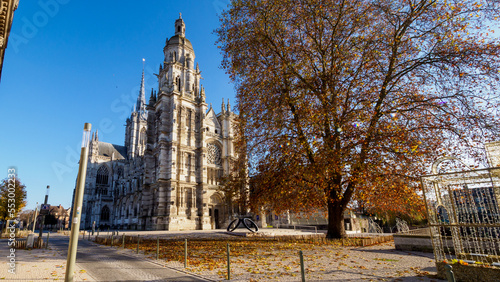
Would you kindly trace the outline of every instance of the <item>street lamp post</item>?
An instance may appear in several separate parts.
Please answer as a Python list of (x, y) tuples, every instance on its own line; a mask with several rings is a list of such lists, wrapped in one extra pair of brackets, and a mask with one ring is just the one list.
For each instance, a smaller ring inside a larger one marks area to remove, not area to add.
[(75, 197), (73, 205), (74, 208), (71, 223), (70, 242), (69, 243), (65, 278), (65, 282), (73, 282), (74, 276), (74, 267), (76, 260), (77, 249), (79, 233), (83, 199), (85, 184), (89, 145), (91, 128), (91, 123), (85, 123), (84, 127), (80, 160), (79, 169), (77, 180), (77, 184), (75, 192)]
[(32, 231), (34, 234), (35, 230), (36, 222), (37, 218), (38, 214), (37, 216), (38, 210), (38, 201), (36, 204), (36, 207), (34, 215), (33, 226)]
[[(43, 234), (43, 230), (45, 219), (45, 212), (47, 211), (44, 211), (44, 212), (41, 219), (40, 229), (39, 232), (39, 236), (38, 240), (41, 241), (42, 239)], [(48, 184), (47, 187), (44, 203), (44, 207), (46, 207), (48, 200), (48, 196), (50, 187)], [(42, 208), (41, 211), (42, 213)]]

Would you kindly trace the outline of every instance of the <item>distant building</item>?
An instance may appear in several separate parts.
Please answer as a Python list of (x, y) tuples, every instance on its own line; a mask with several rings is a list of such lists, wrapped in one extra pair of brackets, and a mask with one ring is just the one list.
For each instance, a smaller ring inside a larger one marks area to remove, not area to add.
[(229, 212), (223, 200), (223, 195), (218, 191), (220, 178), (229, 172), (231, 160), (235, 156), (233, 146), (233, 125), (236, 116), (232, 111), (228, 100), (227, 107), (222, 100), (222, 111), (217, 114), (205, 101), (205, 91), (200, 82), (201, 74), (198, 64), (194, 64), (195, 54), (192, 44), (185, 36), (185, 24), (180, 16), (175, 22), (175, 35), (168, 39), (163, 49), (164, 62), (159, 66), (157, 91), (151, 90), (149, 103), (146, 103), (143, 74), (137, 102), (130, 116), (126, 121), (125, 138), (124, 146), (112, 144), (100, 141), (97, 130), (92, 136), (88, 158), (88, 165), (82, 211), (82, 228), (91, 228), (95, 221), (96, 227), (147, 230), (209, 229), (221, 227), (227, 223)]
[(51, 226), (52, 228), (61, 229), (68, 229), (69, 227), (69, 221), (71, 214), (71, 208), (66, 209), (61, 205), (57, 206), (51, 206), (48, 214), (54, 216), (56, 220), (55, 224)]
[[(37, 214), (36, 229), (39, 229), (43, 223), (44, 230), (55, 229), (59, 230), (60, 229), (69, 229), (70, 225), (71, 212), (71, 208), (66, 209), (61, 205), (56, 206), (50, 206), (50, 208), (47, 215), (45, 215), (45, 225), (43, 220), (44, 216), (38, 213)], [(34, 211), (31, 213), (35, 213)]]
[(17, 8), (20, 0), (0, 0), (0, 81), (3, 67), (4, 56), (8, 41), (13, 20), (14, 12)]

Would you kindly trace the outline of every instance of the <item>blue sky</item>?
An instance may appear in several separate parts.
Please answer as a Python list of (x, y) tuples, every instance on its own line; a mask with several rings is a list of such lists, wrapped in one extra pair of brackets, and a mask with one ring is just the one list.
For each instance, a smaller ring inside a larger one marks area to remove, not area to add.
[(100, 141), (123, 145), (124, 141), (124, 124), (138, 95), (144, 58), (146, 94), (148, 100), (151, 87), (157, 89), (157, 82), (154, 76), (163, 60), (163, 49), (166, 39), (174, 35), (174, 22), (181, 12), (186, 25), (186, 37), (192, 42), (202, 75), (208, 103), (212, 103), (215, 111), (219, 113), (222, 98), (230, 99), (234, 105), (235, 90), (226, 73), (219, 67), (222, 57), (215, 44), (216, 36), (213, 32), (219, 25), (218, 14), (229, 4), (229, 0), (151, 1), (40, 0), (36, 1), (21, 1), (16, 11), (5, 57), (0, 85), (0, 111), (4, 117), (0, 121), (2, 132), (0, 136), (0, 179), (6, 178), (8, 168), (15, 167), (22, 182), (27, 186), (28, 198), (27, 208), (34, 209), (36, 202), (43, 202), (46, 186), (50, 185), (49, 204), (70, 207), (77, 174), (83, 126), (85, 122), (91, 123), (93, 131), (98, 128)]

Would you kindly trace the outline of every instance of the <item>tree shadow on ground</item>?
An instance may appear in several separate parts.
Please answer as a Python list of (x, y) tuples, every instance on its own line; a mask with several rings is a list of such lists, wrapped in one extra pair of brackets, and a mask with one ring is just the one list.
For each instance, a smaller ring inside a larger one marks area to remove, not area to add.
[(433, 253), (429, 253), (414, 251), (404, 251), (393, 249), (367, 249), (366, 247), (363, 247), (359, 248), (352, 248), (351, 251), (364, 252), (373, 253), (388, 254), (393, 255), (412, 256), (416, 256), (425, 257), (430, 259), (434, 259), (434, 255)]

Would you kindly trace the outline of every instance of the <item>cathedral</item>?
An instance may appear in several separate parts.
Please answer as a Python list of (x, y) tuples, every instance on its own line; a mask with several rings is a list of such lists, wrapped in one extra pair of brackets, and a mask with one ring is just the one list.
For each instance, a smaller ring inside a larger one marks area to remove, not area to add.
[(89, 149), (88, 164), (82, 211), (82, 228), (90, 228), (94, 225), (102, 229), (106, 227), (136, 230), (185, 230), (221, 228), (226, 225), (230, 215), (219, 187), (221, 177), (229, 173), (231, 160), (235, 157), (233, 145), (233, 126), (236, 116), (232, 111), (228, 100), (226, 106), (223, 99), (221, 112), (217, 114), (207, 105), (204, 88), (200, 84), (201, 73), (198, 64), (194, 64), (195, 54), (192, 44), (185, 36), (185, 24), (181, 16), (175, 22), (175, 35), (168, 39), (163, 49), (164, 61), (159, 67), (157, 92), (152, 90), (147, 104), (144, 83), (144, 71), (137, 101), (130, 116), (126, 121), (125, 139), (124, 146), (100, 141), (97, 129), (92, 135)]

